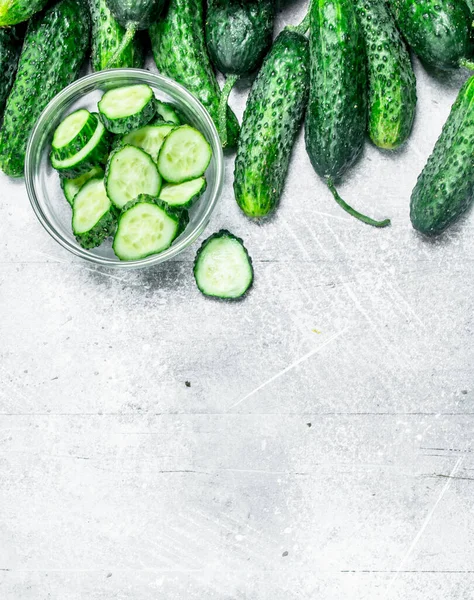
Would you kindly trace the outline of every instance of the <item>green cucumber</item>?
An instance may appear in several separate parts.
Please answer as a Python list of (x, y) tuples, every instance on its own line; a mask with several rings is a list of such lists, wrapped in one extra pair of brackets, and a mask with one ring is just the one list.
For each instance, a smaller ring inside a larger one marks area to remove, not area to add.
[(156, 105), (157, 115), (159, 115), (165, 122), (172, 123), (176, 125), (181, 125), (181, 119), (177, 111), (173, 105), (169, 103), (164, 102), (157, 100)]
[(11, 92), (8, 98), (2, 127), (0, 131), (0, 167), (7, 175), (19, 177), (23, 174), (27, 142), (31, 131), (43, 110), (52, 98), (75, 79), (84, 60), (89, 43), (90, 23), (89, 13), (82, 0), (62, 0), (46, 11), (35, 16), (30, 21), (19, 62), (18, 72)]
[(0, 27), (9, 27), (26, 21), (32, 17), (36, 13), (42, 10), (46, 5), (48, 0), (0, 0)]
[(358, 15), (365, 37), (367, 55), (369, 88), (368, 89), (368, 129), (370, 138), (375, 145), (384, 149), (395, 149), (405, 142), (411, 132), (415, 114), (416, 102), (416, 81), (409, 53), (388, 8), (385, 0), (357, 0)]
[(166, 0), (106, 0), (107, 6), (114, 17), (126, 30), (122, 40), (108, 63), (107, 68), (113, 66), (124, 51), (132, 42), (138, 30), (148, 29), (152, 23), (158, 19), (164, 7)]
[[(145, 60), (145, 55), (143, 44), (138, 36), (119, 53), (116, 53), (125, 35), (126, 30), (118, 22), (111, 13), (107, 5), (106, 0), (89, 0), (89, 4), (92, 20), (92, 46), (91, 57), (92, 67), (94, 71), (98, 71), (108, 68), (142, 68)], [(114, 56), (113, 64), (111, 61)]]
[[(221, 94), (210, 60), (205, 41), (203, 14), (203, 0), (170, 0), (168, 9), (165, 17), (150, 27), (149, 31), (154, 59), (158, 69), (162, 73), (186, 87), (204, 106), (208, 111), (215, 124), (219, 129), (219, 113)], [(222, 141), (228, 143), (232, 148), (236, 144), (239, 133), (239, 124), (233, 112), (227, 107), (226, 131), (219, 131)]]
[(74, 198), (83, 186), (88, 181), (93, 178), (104, 178), (104, 171), (100, 166), (96, 166), (85, 173), (74, 179), (69, 179), (63, 176), (60, 176), (60, 183), (66, 199), (71, 206), (73, 206)]
[(379, 227), (389, 225), (389, 221), (375, 221), (357, 212), (344, 202), (337, 192), (334, 184), (352, 165), (360, 155), (364, 143), (367, 121), (366, 88), (367, 84), (365, 43), (353, 0), (314, 0), (310, 9), (310, 43), (311, 65), (309, 101), (305, 125), (305, 139), (307, 152), (314, 169), (319, 176), (325, 180), (337, 203), (353, 216), (369, 224)]
[(414, 52), (426, 65), (432, 68), (443, 69), (457, 68), (463, 60), (472, 54), (472, 43), (470, 37), (472, 21), (472, 15), (464, 0), (388, 0), (397, 21), (398, 27)]
[(189, 209), (202, 195), (206, 189), (207, 185), (205, 177), (200, 177), (180, 184), (164, 184), (158, 198), (170, 206)]
[(157, 161), (160, 150), (166, 138), (174, 128), (174, 125), (160, 121), (143, 127), (127, 134), (119, 139), (118, 144), (122, 146), (128, 144), (140, 148), (150, 155), (155, 162)]
[(63, 160), (58, 160), (54, 154), (51, 155), (51, 161), (53, 168), (59, 171), (62, 176), (69, 178), (74, 179), (90, 170), (91, 168), (100, 164), (105, 164), (110, 146), (110, 135), (99, 120), (94, 134), (87, 144), (76, 154)]
[(10, 29), (0, 29), (0, 122), (2, 116), (4, 107), (8, 96), (11, 90), (13, 84), (21, 50), (21, 43), (15, 27)]
[(100, 117), (105, 127), (112, 133), (123, 134), (134, 130), (147, 124), (152, 120), (156, 113), (156, 106), (155, 97), (152, 89), (147, 84), (138, 84), (136, 85), (126, 86), (113, 89), (106, 92), (102, 97), (98, 104)]
[(309, 55), (308, 42), (305, 36), (297, 32), (284, 30), (277, 38), (264, 61), (251, 89), (244, 114), (241, 132), (235, 164), (234, 185), (235, 198), (242, 211), (249, 217), (257, 218), (266, 216), (276, 208), (285, 181), (292, 149), (306, 109), (309, 83)]
[(108, 237), (114, 234), (117, 224), (116, 211), (109, 199), (106, 193), (103, 178), (92, 178), (81, 187), (74, 200), (72, 223), (73, 232), (77, 240), (83, 248), (87, 249), (97, 247)]
[(410, 214), (413, 227), (422, 234), (429, 236), (440, 234), (460, 217), (472, 203), (474, 196), (474, 163), (472, 159), (472, 150), (474, 143), (474, 122), (472, 116), (474, 112), (474, 76), (468, 79), (460, 91), (433, 151), (416, 184), (411, 197), (411, 209)]
[(111, 153), (107, 164), (105, 177), (107, 193), (114, 205), (120, 209), (141, 194), (146, 194), (158, 198), (162, 183), (161, 177), (151, 156), (139, 148), (131, 145), (127, 145), (118, 148)]
[(163, 178), (170, 183), (182, 183), (202, 176), (208, 167), (212, 157), (212, 150), (208, 142), (201, 132), (188, 125), (184, 125), (174, 129), (166, 138), (161, 148), (157, 162), (158, 170)]
[(189, 221), (187, 210), (175, 211), (162, 202), (148, 195), (140, 195), (139, 197), (125, 205), (120, 215), (117, 229), (113, 243), (113, 250), (120, 259), (126, 261), (143, 259), (151, 255), (157, 254), (169, 248), (175, 239), (183, 232)]
[(252, 285), (254, 276), (253, 271), (252, 261), (242, 240), (226, 230), (221, 230), (205, 240), (196, 254), (194, 265), (194, 275), (198, 289), (206, 296), (229, 300), (241, 298), (246, 294)]
[(96, 131), (98, 123), (98, 119), (96, 114), (92, 114), (86, 109), (79, 109), (68, 115), (59, 125), (54, 132), (52, 143), (52, 152), (58, 160), (64, 160), (75, 155), (86, 146)]

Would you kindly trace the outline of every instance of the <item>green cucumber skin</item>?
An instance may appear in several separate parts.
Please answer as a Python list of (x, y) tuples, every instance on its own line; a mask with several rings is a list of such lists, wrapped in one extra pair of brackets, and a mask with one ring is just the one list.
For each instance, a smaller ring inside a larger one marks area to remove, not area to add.
[(341, 177), (359, 156), (364, 144), (367, 120), (366, 99), (366, 88), (367, 84), (365, 44), (353, 0), (313, 0), (310, 17), (310, 45), (311, 65), (309, 102), (305, 126), (305, 138), (307, 151), (314, 169), (320, 177), (335, 180)]
[(21, 50), (21, 43), (16, 34), (15, 29), (0, 29), (0, 119), (8, 96), (13, 85), (16, 71)]
[(474, 145), (474, 77), (470, 77), (461, 89), (434, 149), (417, 181), (411, 197), (410, 217), (413, 227), (422, 234), (429, 236), (440, 234), (463, 214), (472, 203), (474, 191), (474, 163), (472, 159), (472, 149)]
[[(124, 135), (144, 126), (150, 123), (156, 113), (156, 104), (154, 95), (139, 113), (121, 118), (109, 119), (104, 113), (99, 112), (100, 118), (105, 128), (112, 133)], [(100, 112), (100, 101), (99, 103), (99, 110)]]
[(110, 11), (115, 18), (122, 26), (126, 28), (132, 25), (137, 29), (145, 29), (149, 28), (151, 24), (159, 18), (165, 4), (165, 0), (105, 0)]
[(9, 27), (26, 21), (32, 17), (36, 13), (42, 10), (46, 5), (48, 0), (0, 0), (0, 27)]
[(461, 60), (471, 55), (472, 45), (470, 37), (472, 18), (470, 11), (464, 0), (389, 0), (389, 4), (396, 18), (398, 27), (414, 52), (425, 64), (433, 68), (444, 69), (457, 68)]
[(208, 0), (208, 6), (206, 20), (206, 41), (212, 63), (222, 74), (243, 76), (249, 74), (259, 67), (272, 42), (275, 13), (275, 5), (273, 0)]
[(358, 17), (365, 36), (368, 70), (368, 129), (370, 138), (375, 145), (383, 149), (395, 149), (404, 143), (410, 135), (415, 115), (417, 98), (416, 93), (416, 81), (409, 53), (384, 0), (357, 0)]
[(244, 114), (235, 165), (234, 180), (234, 189), (236, 201), (241, 209), (248, 217), (257, 218), (264, 217), (273, 211), (277, 206), (285, 181), (292, 149), (302, 121), (307, 104), (309, 83), (309, 53), (308, 40), (302, 35), (295, 32), (284, 30), (275, 41), (260, 70), (251, 89)]
[[(219, 123), (219, 105), (221, 93), (210, 60), (205, 41), (203, 14), (203, 0), (170, 0), (168, 11), (163, 19), (152, 25), (149, 31), (154, 59), (158, 69), (161, 73), (173, 79), (187, 88), (190, 92), (196, 96), (209, 112), (215, 124)], [(228, 107), (227, 116), (228, 146), (235, 146), (239, 133), (239, 124), (232, 110)]]
[(90, 36), (90, 19), (88, 10), (81, 0), (62, 0), (45, 12), (32, 18), (29, 24), (20, 59), (16, 79), (8, 99), (4, 115), (3, 125), (0, 131), (0, 167), (8, 176), (19, 177), (23, 175), (26, 148), (29, 135), (41, 112), (52, 98), (75, 79), (85, 58)]
[(91, 57), (92, 67), (94, 71), (99, 71), (109, 67), (120, 68), (142, 68), (145, 60), (145, 54), (142, 42), (138, 36), (125, 48), (114, 64), (109, 66), (109, 62), (117, 49), (125, 34), (125, 30), (118, 22), (111, 13), (107, 5), (105, 0), (89, 0), (89, 6), (91, 14), (92, 24), (92, 40)]

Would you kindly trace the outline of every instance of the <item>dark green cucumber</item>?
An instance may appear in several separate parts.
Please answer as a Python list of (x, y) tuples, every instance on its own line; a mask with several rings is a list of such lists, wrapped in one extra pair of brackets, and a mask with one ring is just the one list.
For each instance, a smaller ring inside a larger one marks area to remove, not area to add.
[(325, 180), (337, 203), (351, 215), (369, 224), (376, 226), (387, 226), (389, 221), (375, 221), (359, 213), (348, 205), (338, 194), (334, 184), (352, 165), (359, 156), (363, 147), (367, 122), (367, 83), (365, 43), (353, 0), (313, 0), (310, 10), (310, 50), (311, 60), (309, 101), (305, 127), (305, 139), (308, 155), (317, 174)]
[(388, 0), (397, 21), (398, 26), (411, 48), (424, 63), (432, 68), (445, 69), (457, 68), (462, 60), (471, 55), (472, 42), (470, 38), (472, 15), (464, 0)]
[(106, 3), (111, 13), (120, 25), (124, 27), (126, 31), (118, 47), (111, 57), (107, 67), (114, 66), (118, 59), (133, 40), (137, 31), (150, 28), (148, 27), (159, 18), (165, 4), (166, 0), (106, 0)]
[(0, 168), (8, 175), (17, 177), (22, 176), (27, 143), (29, 135), (41, 112), (52, 98), (75, 79), (84, 60), (89, 43), (90, 29), (90, 19), (88, 10), (82, 0), (62, 0), (46, 11), (32, 18), (29, 24), (20, 59), (16, 79), (6, 105), (3, 124), (0, 133)]
[(275, 4), (273, 0), (208, 0), (208, 5), (206, 17), (206, 39), (210, 57), (213, 64), (222, 74), (243, 76), (249, 74), (259, 67), (272, 42), (275, 11)]
[(92, 50), (91, 55), (92, 67), (94, 71), (98, 71), (108, 68), (142, 68), (144, 63), (145, 55), (143, 45), (138, 36), (119, 53), (116, 57), (113, 64), (110, 62), (118, 49), (125, 35), (126, 29), (122, 27), (111, 13), (106, 3), (106, 0), (89, 0), (89, 4), (92, 20)]
[(28, 20), (36, 13), (42, 10), (47, 3), (47, 0), (0, 0), (0, 27), (8, 27)]
[(4, 106), (13, 84), (16, 71), (21, 50), (21, 42), (16, 32), (16, 28), (10, 29), (0, 29), (0, 121), (2, 115)]
[[(151, 26), (149, 31), (154, 58), (159, 71), (163, 74), (175, 80), (184, 86), (199, 99), (209, 112), (215, 124), (219, 127), (219, 108), (221, 93), (210, 60), (205, 41), (203, 14), (203, 0), (170, 0), (168, 10), (164, 18)], [(227, 141), (230, 146), (235, 146), (239, 133), (239, 124), (232, 110), (227, 107)], [(226, 137), (224, 132), (220, 131), (221, 139)]]
[(247, 216), (257, 218), (266, 216), (276, 208), (284, 185), (293, 146), (304, 115), (308, 97), (309, 75), (309, 55), (308, 42), (305, 36), (296, 32), (284, 30), (275, 41), (260, 70), (250, 92), (243, 119), (234, 172), (234, 190), (237, 203)]
[(411, 197), (411, 222), (416, 230), (428, 236), (436, 235), (442, 232), (462, 215), (472, 203), (474, 196), (474, 163), (472, 159), (472, 151), (474, 144), (474, 77), (470, 77), (462, 87), (431, 155), (418, 180)]
[(365, 37), (367, 56), (369, 89), (368, 94), (368, 129), (370, 138), (375, 145), (384, 149), (395, 149), (405, 142), (411, 131), (415, 115), (416, 101), (416, 81), (409, 53), (384, 0), (357, 0), (358, 15)]

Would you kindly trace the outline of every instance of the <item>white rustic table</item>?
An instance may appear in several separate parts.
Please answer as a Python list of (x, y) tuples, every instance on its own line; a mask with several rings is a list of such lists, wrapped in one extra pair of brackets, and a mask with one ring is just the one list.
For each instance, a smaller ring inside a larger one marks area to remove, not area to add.
[[(349, 218), (336, 204), (312, 170), (300, 135), (279, 212), (261, 227), (245, 219), (232, 199), (233, 156), (227, 158), (226, 189), (207, 232), (224, 227), (243, 237), (255, 263), (255, 288), (244, 302), (229, 304), (204, 299), (195, 288), (191, 267), (198, 243), (172, 263), (150, 270), (122, 273), (95, 268), (70, 256), (47, 235), (32, 213), (23, 183), (0, 176), (0, 594), (1, 600), (196, 600), (379, 599), (402, 600), (461, 600), (474, 598), (474, 465), (472, 444), (474, 421), (474, 213), (467, 216), (444, 237), (430, 243), (417, 236), (409, 225), (409, 193), (432, 148), (466, 72), (440, 82), (417, 65), (419, 104), (414, 133), (406, 147), (391, 155), (367, 145), (363, 158), (339, 188), (348, 201), (374, 217), (392, 217), (392, 228), (378, 231)], [(305, 2), (289, 3), (279, 16), (278, 28), (302, 18)], [(232, 95), (231, 102), (241, 117), (247, 92), (244, 86)]]

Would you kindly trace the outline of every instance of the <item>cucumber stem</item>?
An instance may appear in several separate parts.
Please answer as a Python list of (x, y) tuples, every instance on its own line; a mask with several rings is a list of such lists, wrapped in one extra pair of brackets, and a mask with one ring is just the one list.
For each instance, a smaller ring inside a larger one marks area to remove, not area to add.
[(231, 91), (239, 78), (239, 75), (230, 75), (226, 80), (226, 81), (221, 92), (218, 114), (218, 129), (223, 149), (227, 146), (228, 141), (227, 130), (227, 119), (228, 99)]
[(284, 29), (291, 31), (304, 35), (306, 34), (310, 26), (310, 20), (311, 8), (314, 0), (311, 0), (308, 11), (302, 21), (297, 25), (289, 25)]
[(328, 187), (337, 203), (348, 213), (352, 216), (361, 221), (372, 226), (380, 228), (385, 227), (391, 224), (390, 219), (386, 219), (382, 221), (377, 221), (360, 213), (348, 205), (339, 195), (335, 186), (331, 179), (328, 179), (327, 182)]
[(137, 30), (137, 23), (132, 23), (126, 27), (126, 31), (118, 47), (108, 62), (105, 68), (108, 69), (113, 67), (116, 62), (120, 57), (122, 53), (129, 45), (133, 41), (135, 34)]
[(460, 63), (459, 63), (461, 67), (463, 67), (471, 71), (474, 71), (474, 62), (464, 58), (465, 59), (461, 59)]

